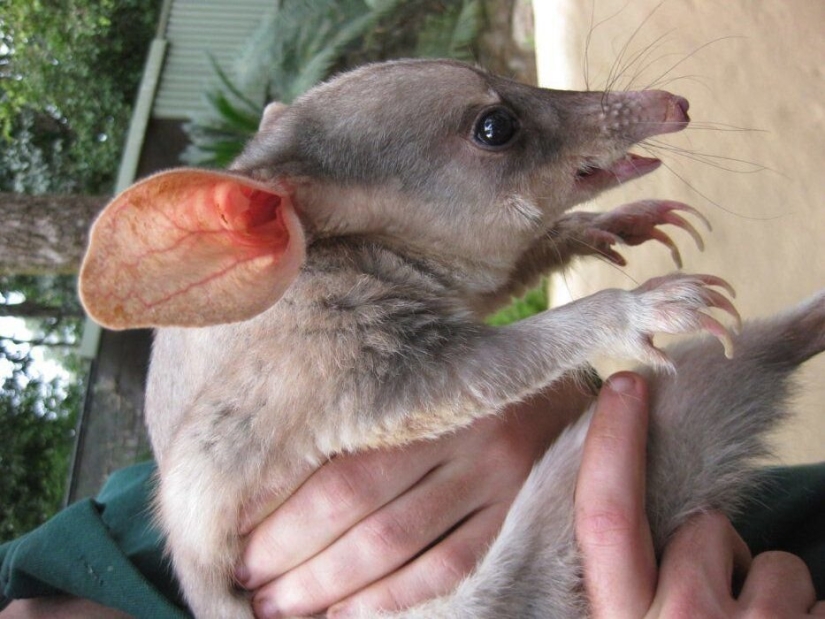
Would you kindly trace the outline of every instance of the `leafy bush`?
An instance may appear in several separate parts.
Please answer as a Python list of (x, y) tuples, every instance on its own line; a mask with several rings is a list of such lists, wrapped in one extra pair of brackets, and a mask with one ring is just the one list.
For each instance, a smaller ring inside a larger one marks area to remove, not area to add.
[(502, 309), (488, 318), (487, 322), (492, 325), (499, 326), (515, 322), (536, 314), (548, 308), (548, 294), (546, 281), (535, 288), (527, 292), (523, 297), (513, 300), (510, 305)]
[(75, 436), (77, 413), (81, 406), (84, 388), (81, 380), (65, 380), (58, 378), (45, 378), (32, 371), (33, 358), (30, 347), (18, 345), (4, 338), (0, 343), (0, 348), (5, 378), (0, 386), (0, 503), (0, 542), (12, 539), (39, 525), (61, 508)]
[[(111, 191), (149, 43), (153, 35), (160, 5), (159, 0), (73, 0), (67, 3), (42, 0), (3, 0), (0, 16), (0, 190), (22, 193), (105, 193)], [(84, 369), (74, 351), (80, 335), (82, 317), (72, 277), (0, 277), (0, 308), (4, 320), (0, 346), (0, 541), (11, 538), (39, 524), (62, 506), (77, 415), (82, 403)], [(42, 365), (63, 367), (48, 377), (39, 369)], [(24, 335), (10, 333), (10, 326), (25, 322)]]
[(0, 21), (0, 183), (2, 189), (33, 193), (74, 191), (95, 194), (110, 191), (149, 44), (154, 32), (160, 3), (156, 0), (107, 0), (60, 2), (37, 0), (4, 0)]
[(183, 157), (186, 163), (224, 168), (239, 152), (256, 129), (265, 103), (257, 97), (263, 83), (267, 101), (276, 100), (287, 103), (333, 73), (362, 63), (400, 57), (448, 57), (469, 60), (474, 56), (473, 46), (481, 25), (481, 9), (479, 0), (436, 1), (432, 0), (285, 0), (266, 16), (242, 53), (231, 75), (215, 66), (222, 88), (207, 95), (212, 109), (209, 114), (192, 119), (186, 128), (192, 144)]

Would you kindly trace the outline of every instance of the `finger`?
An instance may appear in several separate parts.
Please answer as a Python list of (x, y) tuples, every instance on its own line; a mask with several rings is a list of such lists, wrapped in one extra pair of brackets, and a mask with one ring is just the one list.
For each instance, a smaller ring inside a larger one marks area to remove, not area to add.
[(357, 523), (417, 483), (438, 463), (437, 444), (421, 442), (402, 450), (377, 450), (339, 457), (318, 469), (282, 506), (255, 528), (249, 537), (240, 565), (236, 570), (236, 580), (247, 589), (257, 588), (309, 559), (327, 547)]
[(582, 463), (577, 482), (575, 502), (576, 535), (583, 557), (585, 586), (595, 617), (640, 617), (648, 609), (653, 597), (656, 578), (656, 567), (651, 538), (644, 509), (645, 469), (645, 450), (647, 426), (647, 388), (639, 376), (623, 372), (610, 378), (600, 394), (596, 409), (585, 443)]
[(733, 616), (735, 602), (732, 591), (734, 574), (747, 574), (751, 559), (749, 549), (726, 517), (716, 512), (697, 515), (678, 530), (664, 551), (659, 574), (659, 581), (652, 616)]
[(819, 601), (813, 605), (809, 612), (810, 615), (819, 616), (825, 616), (825, 601)]
[[(275, 487), (268, 487), (264, 479), (258, 491), (243, 504), (239, 515), (238, 531), (241, 536), (246, 536), (266, 518), (285, 502), (290, 496), (284, 496), (283, 489)], [(295, 468), (294, 474), (294, 488), (298, 488), (306, 482), (308, 478), (318, 470), (318, 466), (308, 462)]]
[(256, 592), (253, 601), (258, 617), (302, 616), (321, 611), (399, 568), (422, 551), (480, 507), (470, 484), (461, 483), (452, 472), (439, 468), (422, 482), (379, 511), (370, 515), (319, 554), (284, 574)]
[(774, 616), (781, 617), (806, 613), (816, 602), (816, 593), (809, 570), (801, 558), (786, 552), (775, 551), (759, 554), (753, 560), (739, 598), (740, 603), (749, 609), (757, 609), (765, 616)]
[(370, 611), (374, 614), (378, 611), (391, 612), (407, 608), (452, 591), (474, 568), (486, 551), (499, 530), (507, 513), (508, 504), (499, 504), (482, 509), (476, 513), (443, 540), (416, 559), (395, 572), (330, 608), (327, 613), (328, 619), (343, 619)]

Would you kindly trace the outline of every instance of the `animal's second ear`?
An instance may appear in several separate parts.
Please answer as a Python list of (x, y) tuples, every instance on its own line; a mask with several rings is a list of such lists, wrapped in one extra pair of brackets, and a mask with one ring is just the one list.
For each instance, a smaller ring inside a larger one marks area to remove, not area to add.
[(260, 121), (258, 130), (261, 131), (268, 129), (275, 126), (289, 107), (288, 105), (278, 102), (271, 102), (266, 107)]
[(80, 274), (80, 296), (91, 317), (105, 326), (115, 329), (164, 326), (203, 326), (249, 319), (273, 305), (296, 277), (305, 257), (304, 233), (292, 204), (290, 191), (284, 187), (264, 185), (233, 174), (183, 169), (157, 174), (125, 190), (106, 207), (92, 228), (89, 246)]

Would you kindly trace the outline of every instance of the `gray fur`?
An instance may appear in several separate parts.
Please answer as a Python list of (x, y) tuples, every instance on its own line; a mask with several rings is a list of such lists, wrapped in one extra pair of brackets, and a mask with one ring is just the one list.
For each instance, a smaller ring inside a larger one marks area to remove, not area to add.
[[(654, 400), (649, 502), (658, 548), (689, 513), (706, 508), (733, 509), (739, 489), (747, 487), (752, 456), (764, 453), (763, 435), (781, 416), (785, 379), (797, 363), (825, 348), (825, 299), (820, 298), (796, 313), (744, 331), (737, 360), (725, 360), (718, 343), (705, 341), (673, 354), (676, 367), (649, 341), (654, 332), (691, 333), (708, 327), (703, 309), (728, 306), (709, 277), (673, 275), (651, 281), (633, 291), (609, 290), (503, 328), (488, 327), (481, 319), (548, 270), (564, 267), (573, 257), (598, 253), (626, 237), (615, 216), (564, 212), (608, 187), (635, 176), (620, 166), (629, 146), (648, 137), (677, 130), (686, 124), (685, 103), (666, 93), (567, 93), (527, 87), (453, 62), (407, 61), (366, 67), (319, 86), (291, 105), (270, 107), (259, 132), (233, 166), (235, 173), (270, 185), (287, 180), (307, 239), (303, 268), (278, 303), (247, 321), (197, 328), (162, 328), (156, 338), (147, 395), (147, 420), (160, 472), (158, 516), (186, 597), (198, 617), (252, 617), (247, 597), (233, 587), (231, 573), (240, 555), (239, 515), (243, 506), (279, 503), (318, 465), (333, 454), (439, 436), (521, 400), (600, 354), (628, 356), (651, 365)], [(588, 416), (563, 435), (530, 476), (489, 554), (455, 594), (396, 615), (409, 618), (577, 617), (586, 614), (572, 529), (572, 491)], [(503, 149), (486, 149), (472, 140), (477, 116), (492, 107), (506, 107), (519, 119), (520, 133)], [(804, 335), (798, 348), (783, 345), (788, 332)], [(215, 302), (244, 304), (242, 297)]]

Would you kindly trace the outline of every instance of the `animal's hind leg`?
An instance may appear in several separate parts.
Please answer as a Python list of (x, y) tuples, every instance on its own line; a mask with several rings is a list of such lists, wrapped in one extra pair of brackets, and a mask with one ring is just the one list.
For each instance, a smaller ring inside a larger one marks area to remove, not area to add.
[(669, 351), (677, 370), (674, 375), (655, 375), (651, 377), (651, 426), (649, 447), (648, 512), (658, 548), (662, 547), (672, 531), (695, 511), (717, 508), (733, 516), (748, 492), (752, 491), (757, 477), (753, 472), (769, 453), (767, 435), (785, 417), (793, 372), (804, 361), (825, 350), (825, 292), (775, 317), (747, 323), (734, 341), (734, 359), (725, 359), (712, 340), (693, 341)]
[[(775, 362), (785, 362), (796, 366), (825, 350), (825, 290), (772, 320), (766, 321), (762, 328), (770, 331), (775, 323), (778, 328), (772, 344), (765, 354), (768, 360)], [(754, 333), (757, 338), (768, 334)], [(756, 341), (751, 345), (758, 345)]]
[(214, 477), (207, 474), (207, 467), (195, 459), (179, 460), (174, 467), (170, 467), (161, 479), (157, 501), (159, 523), (166, 536), (167, 547), (171, 554), (176, 573), (186, 600), (197, 619), (225, 618), (240, 619), (254, 619), (248, 596), (234, 586), (233, 569), (240, 553), (240, 543), (237, 531), (237, 493), (230, 488), (215, 488)]

